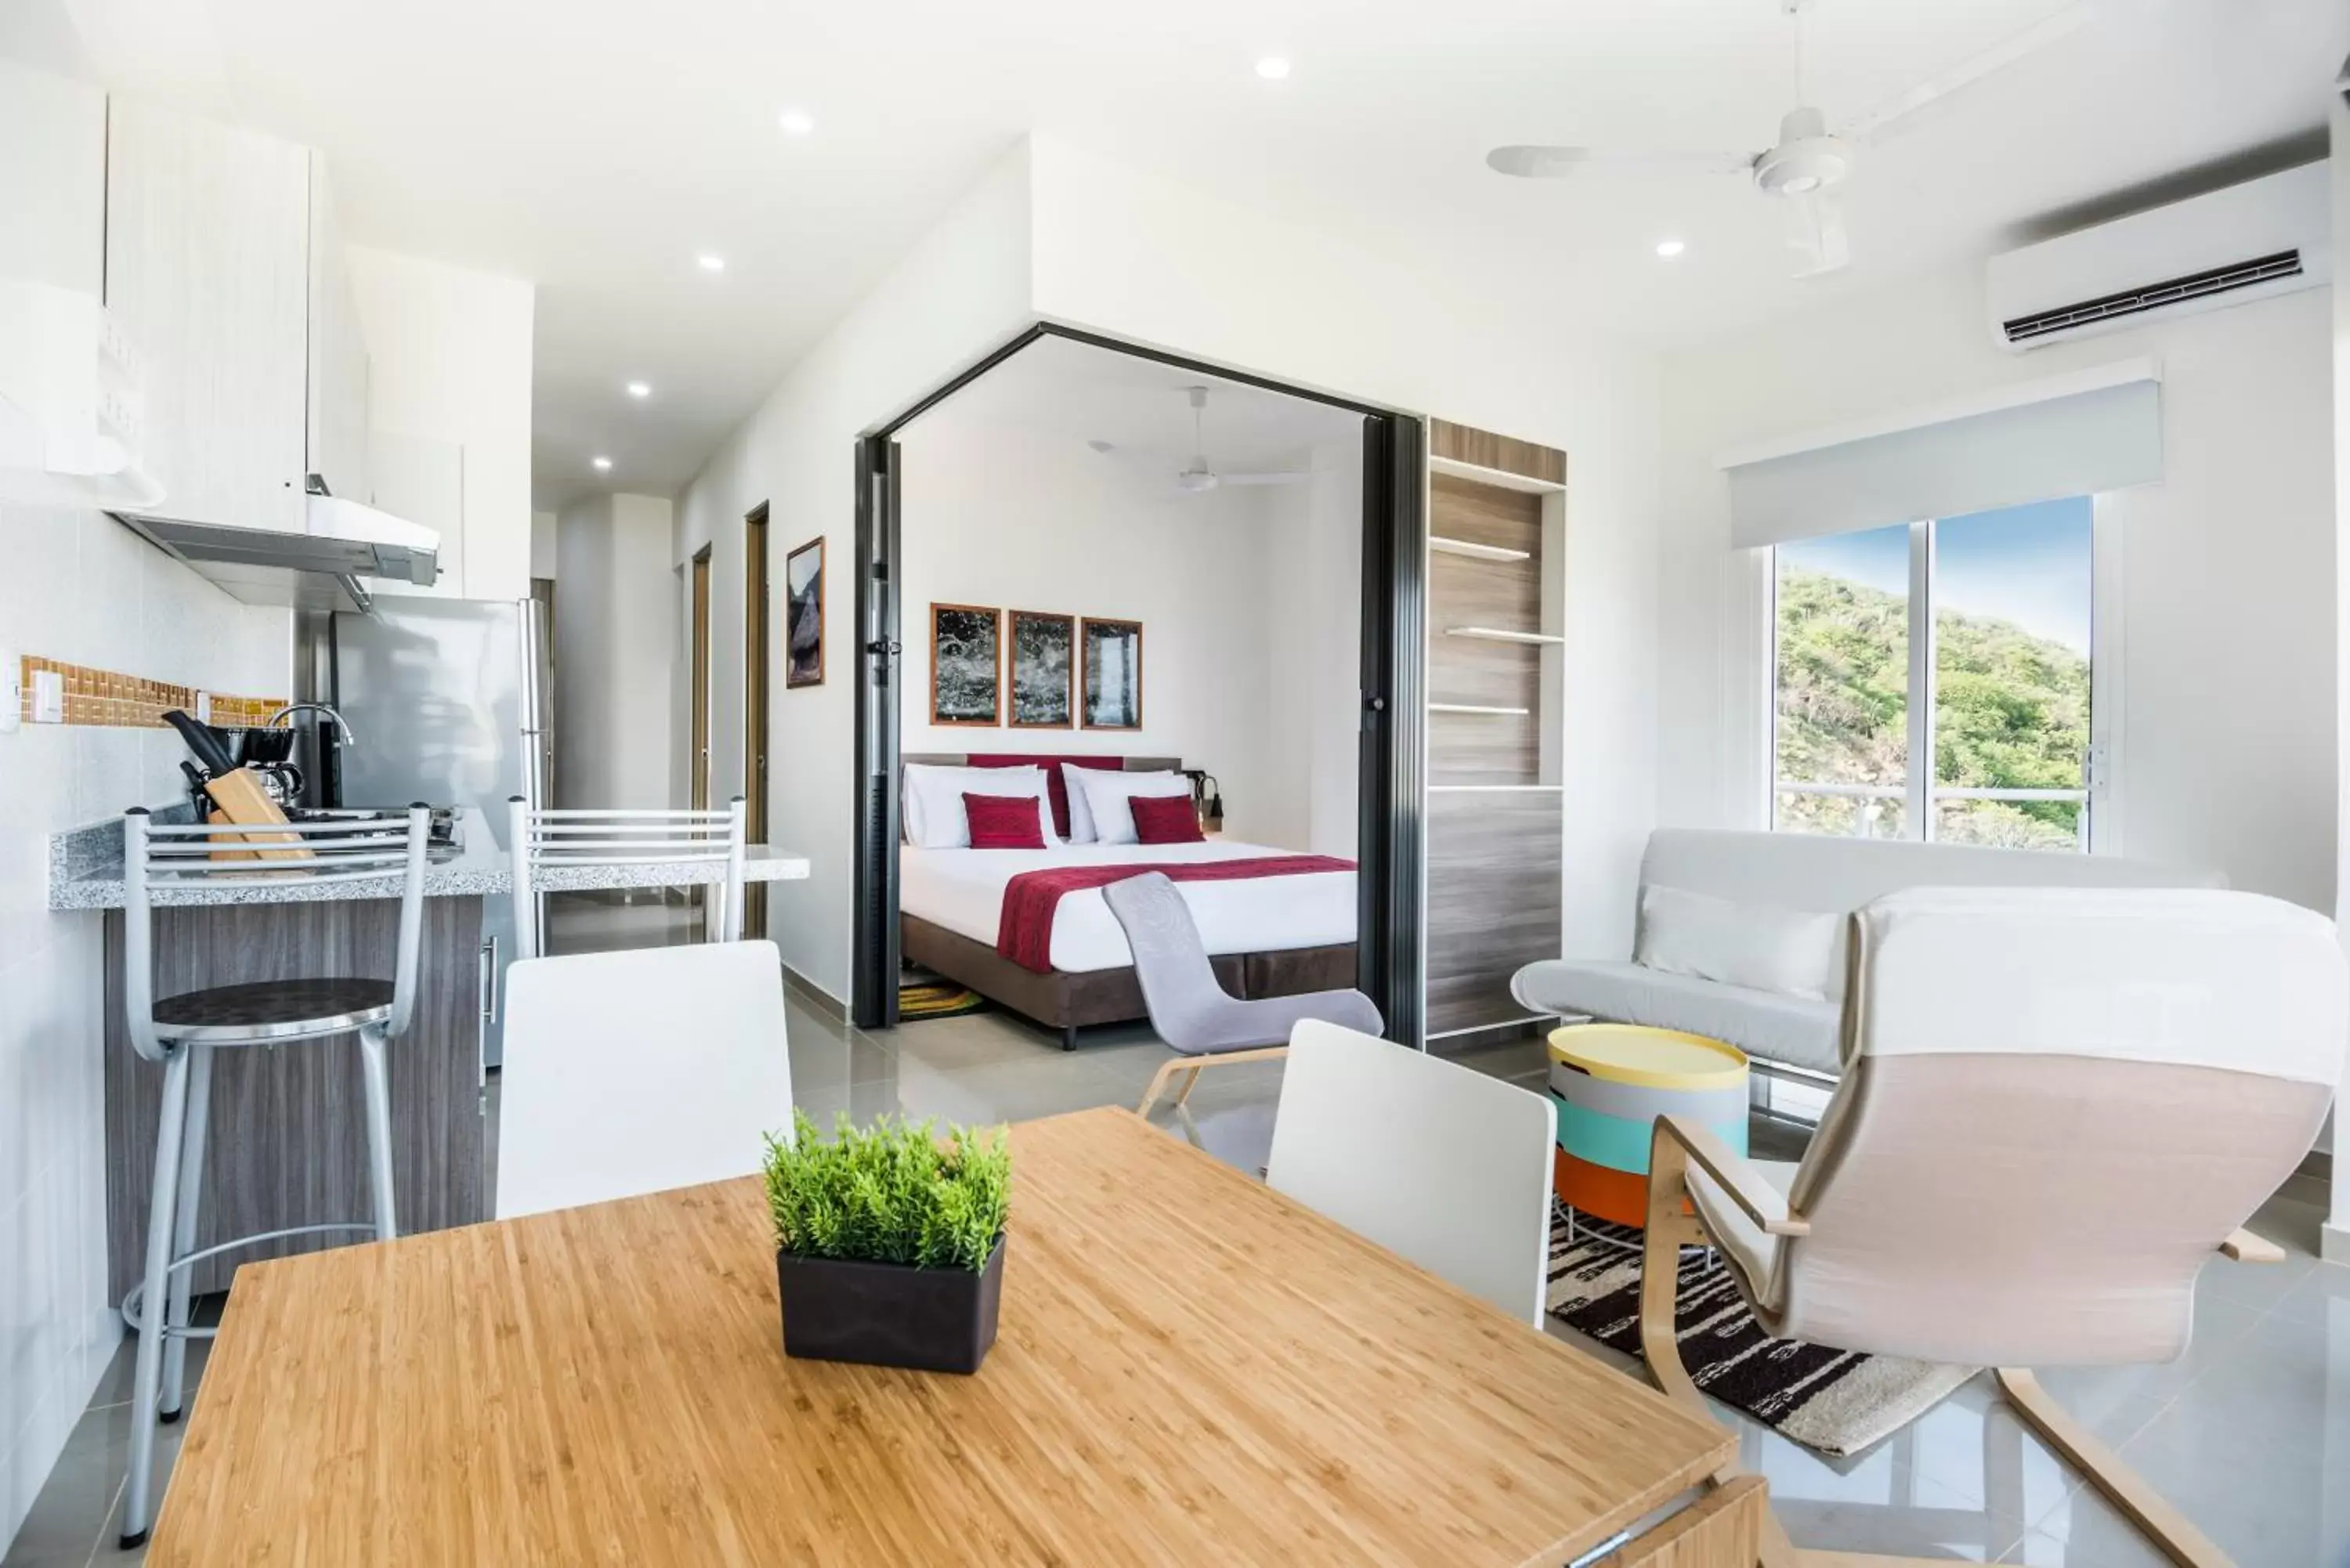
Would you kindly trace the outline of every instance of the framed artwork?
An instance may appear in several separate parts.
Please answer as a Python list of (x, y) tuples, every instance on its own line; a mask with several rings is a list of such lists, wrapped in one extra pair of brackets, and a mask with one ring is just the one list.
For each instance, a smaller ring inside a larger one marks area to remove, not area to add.
[(1082, 720), (1085, 728), (1134, 730), (1142, 728), (1142, 622), (1087, 618), (1082, 621)]
[(1009, 725), (1023, 728), (1069, 728), (1074, 726), (1076, 654), (1076, 619), (1073, 616), (1014, 610), (1010, 615), (1011, 672)]
[(936, 725), (994, 726), (998, 723), (1001, 667), (1000, 610), (995, 607), (935, 603), (931, 604), (931, 722)]
[(793, 550), (786, 557), (785, 582), (786, 608), (785, 686), (791, 688), (821, 685), (825, 678), (824, 619), (825, 608), (825, 540), (820, 536)]

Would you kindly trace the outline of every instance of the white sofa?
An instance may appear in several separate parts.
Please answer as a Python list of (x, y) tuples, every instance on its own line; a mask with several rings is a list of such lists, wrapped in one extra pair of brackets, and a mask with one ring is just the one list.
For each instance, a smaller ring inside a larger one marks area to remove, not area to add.
[[(1642, 861), (1640, 885), (1679, 889), (1743, 905), (1843, 915), (1890, 892), (1920, 886), (2168, 888), (2225, 886), (2219, 876), (2109, 857), (1765, 832), (1659, 828), (1651, 835)], [(1513, 994), (1532, 1013), (1575, 1015), (1683, 1030), (1733, 1044), (1752, 1057), (1832, 1075), (1840, 1070), (1840, 1037), (1847, 939), (1840, 924), (1818, 997), (1754, 989), (1621, 961), (1553, 960), (1528, 964), (1513, 978)]]

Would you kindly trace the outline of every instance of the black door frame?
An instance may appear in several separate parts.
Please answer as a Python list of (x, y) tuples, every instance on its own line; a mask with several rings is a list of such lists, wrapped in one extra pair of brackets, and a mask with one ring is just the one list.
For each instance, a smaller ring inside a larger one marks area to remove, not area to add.
[(899, 1022), (897, 978), (900, 961), (898, 867), (902, 617), (899, 581), (902, 468), (894, 435), (915, 418), (1033, 344), (1050, 337), (1070, 340), (1356, 412), (1363, 417), (1363, 555), (1358, 780), (1358, 984), (1381, 1008), (1392, 1040), (1422, 1044), (1423, 909), (1424, 615), (1427, 512), (1424, 425), (1417, 416), (1063, 326), (1038, 322), (857, 440), (855, 576), (858, 680), (856, 724), (857, 811), (851, 1017), (860, 1028), (891, 1027)]

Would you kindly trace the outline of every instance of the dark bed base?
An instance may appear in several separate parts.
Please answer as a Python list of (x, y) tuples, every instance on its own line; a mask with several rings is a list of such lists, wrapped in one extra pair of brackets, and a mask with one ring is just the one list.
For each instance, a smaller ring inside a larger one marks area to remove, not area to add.
[[(1048, 1029), (1059, 1031), (1063, 1049), (1073, 1049), (1079, 1026), (1144, 1019), (1148, 1015), (1134, 970), (1036, 973), (1003, 956), (991, 945), (975, 941), (914, 916), (900, 914), (902, 957), (954, 981)], [(1351, 987), (1357, 983), (1357, 948), (1353, 943), (1211, 957), (1219, 982), (1234, 997), (1256, 998)]]

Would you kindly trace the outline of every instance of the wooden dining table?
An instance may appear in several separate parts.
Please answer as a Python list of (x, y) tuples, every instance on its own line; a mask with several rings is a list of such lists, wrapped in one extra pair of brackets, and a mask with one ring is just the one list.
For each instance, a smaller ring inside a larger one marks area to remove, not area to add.
[(1733, 1439), (1648, 1387), (1117, 1108), (1018, 1123), (999, 1339), (978, 1374), (963, 1376), (787, 1358), (782, 1349), (773, 1237), (759, 1181), (746, 1179), (245, 1266), (236, 1279), (150, 1547), (150, 1566), (576, 1565), (1283, 1563), (1565, 1564), (1726, 1466)]

